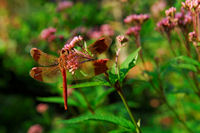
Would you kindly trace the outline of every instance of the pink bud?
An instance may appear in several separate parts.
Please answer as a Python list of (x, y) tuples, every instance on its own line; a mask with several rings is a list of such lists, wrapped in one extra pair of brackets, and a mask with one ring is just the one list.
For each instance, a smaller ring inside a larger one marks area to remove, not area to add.
[(46, 112), (48, 109), (48, 105), (46, 104), (41, 103), (39, 104), (38, 104), (36, 108), (37, 112), (42, 113)]
[(42, 133), (43, 132), (43, 128), (38, 124), (34, 124), (36, 125), (33, 125), (29, 128), (27, 133)]

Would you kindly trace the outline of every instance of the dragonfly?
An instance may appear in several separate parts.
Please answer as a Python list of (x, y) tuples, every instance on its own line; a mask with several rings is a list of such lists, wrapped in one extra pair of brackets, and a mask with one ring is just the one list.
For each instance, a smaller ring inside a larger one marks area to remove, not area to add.
[(30, 76), (35, 79), (39, 81), (49, 83), (53, 83), (62, 75), (63, 85), (63, 89), (64, 107), (66, 111), (67, 109), (67, 75), (70, 74), (73, 76), (76, 76), (76, 79), (81, 79), (88, 78), (104, 73), (108, 70), (109, 66), (109, 59), (97, 59), (97, 56), (105, 52), (109, 47), (112, 41), (109, 37), (102, 37), (90, 45), (88, 47), (83, 45), (83, 39), (81, 36), (77, 36), (72, 39), (72, 40), (63, 47), (60, 52), (60, 56), (58, 57), (45, 53), (42, 51), (36, 48), (31, 48), (30, 53), (33, 58), (40, 66), (38, 67), (33, 67), (30, 71)]

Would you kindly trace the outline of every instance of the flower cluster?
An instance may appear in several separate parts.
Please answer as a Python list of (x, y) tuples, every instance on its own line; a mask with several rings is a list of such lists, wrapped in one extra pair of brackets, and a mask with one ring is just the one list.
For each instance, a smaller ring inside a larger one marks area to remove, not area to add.
[(51, 27), (46, 29), (45, 29), (42, 31), (40, 37), (41, 35), (41, 39), (46, 40), (50, 41), (49, 42), (55, 39), (57, 37), (55, 35), (56, 29)]
[[(184, 2), (182, 2), (182, 7), (191, 12), (192, 14), (193, 25), (194, 33), (195, 33), (197, 37), (196, 38), (196, 42), (199, 42), (200, 40), (200, 17), (199, 19), (200, 13), (200, 0), (187, 0)], [(189, 38), (191, 38), (190, 36), (192, 35), (190, 33)]]
[(125, 24), (126, 23), (127, 24), (131, 24), (134, 26), (129, 27), (126, 32), (127, 35), (131, 36), (133, 35), (136, 39), (137, 40), (139, 36), (139, 32), (140, 34), (142, 24), (149, 19), (149, 15), (147, 14), (133, 14), (128, 16), (124, 19)]
[(116, 37), (117, 41), (121, 43), (122, 44), (128, 41), (128, 40), (125, 36), (121, 35), (120, 35)]
[(103, 24), (105, 25), (101, 25), (99, 29), (93, 29), (89, 31), (88, 32), (87, 34), (89, 38), (96, 39), (100, 38), (102, 36), (110, 36), (110, 37), (114, 36), (114, 31), (112, 27), (108, 24)]
[(175, 17), (178, 21), (177, 24), (178, 22), (178, 26), (183, 28), (187, 26), (188, 24), (189, 26), (192, 22), (192, 16), (191, 12), (185, 12), (185, 11), (182, 7), (181, 12), (176, 13), (175, 16)]
[[(61, 57), (62, 55), (64, 59), (60, 58), (64, 61), (60, 61), (61, 63), (60, 64), (62, 68), (64, 67), (67, 71), (68, 69), (70, 73), (74, 74), (75, 70), (77, 70), (84, 61), (92, 58), (88, 53), (86, 48), (84, 48), (82, 42), (83, 44), (83, 38), (80, 36), (75, 36), (70, 42), (65, 44), (61, 51)], [(77, 50), (76, 46), (82, 49), (78, 50)]]
[(118, 43), (117, 42), (118, 51), (122, 46), (123, 48), (126, 44), (127, 41), (128, 43), (128, 38), (127, 38), (123, 35), (118, 35), (116, 38), (116, 39)]
[(167, 4), (165, 0), (160, 0), (156, 2), (151, 6), (151, 13), (154, 18), (159, 18), (161, 13), (165, 8)]
[(197, 39), (197, 33), (196, 35), (195, 31), (191, 32), (187, 35), (190, 36), (188, 38), (190, 42), (195, 42)]
[(80, 36), (76, 36), (69, 42), (71, 43), (67, 43), (64, 45), (64, 49), (70, 50), (83, 41), (83, 38)]
[(170, 17), (174, 17), (174, 16), (176, 12), (176, 8), (174, 7), (173, 7), (169, 8), (169, 9), (165, 11), (166, 16)]
[(51, 42), (58, 38), (62, 40), (64, 37), (62, 35), (58, 36), (55, 35), (56, 31), (56, 29), (51, 27), (50, 28), (44, 29), (41, 33), (40, 35), (41, 39), (45, 40), (49, 42)]
[(182, 2), (182, 6), (187, 9), (191, 11), (198, 11), (196, 10), (200, 11), (200, 1), (198, 0), (187, 0), (184, 2)]
[(160, 20), (157, 24), (156, 30), (162, 33), (166, 33), (169, 37), (171, 31), (177, 26), (178, 19), (176, 17), (175, 19), (176, 8), (173, 7), (169, 8), (169, 9), (165, 11), (166, 17)]
[(142, 24), (147, 20), (149, 19), (149, 15), (145, 14), (141, 14), (137, 15), (138, 14), (134, 14), (127, 16), (124, 20), (125, 23), (130, 24), (136, 23), (137, 25), (141, 25)]
[(169, 17), (165, 17), (167, 18), (163, 18), (161, 21), (160, 20), (157, 24), (156, 30), (160, 31), (161, 33), (165, 33), (169, 34), (170, 33), (172, 29), (174, 29), (177, 24), (177, 22), (175, 21), (171, 21)]
[(63, 1), (59, 2), (56, 10), (58, 11), (62, 11), (73, 6), (73, 2), (69, 1)]
[(28, 129), (27, 133), (42, 133), (43, 132), (43, 128), (40, 126), (42, 125), (36, 124), (34, 125), (33, 125)]
[(81, 60), (80, 62), (81, 58), (82, 59), (80, 55), (76, 52), (69, 52), (69, 54), (66, 58), (67, 62), (66, 67), (67, 71), (68, 69), (70, 73), (74, 74), (75, 70), (77, 70), (79, 68)]
[(49, 107), (47, 106), (49, 105), (41, 103), (39, 104), (38, 104), (36, 108), (37, 112), (41, 113), (41, 114), (47, 111)]
[(138, 36), (140, 32), (141, 28), (140, 26), (133, 26), (135, 27), (130, 27), (126, 32), (127, 35), (132, 36), (130, 35)]

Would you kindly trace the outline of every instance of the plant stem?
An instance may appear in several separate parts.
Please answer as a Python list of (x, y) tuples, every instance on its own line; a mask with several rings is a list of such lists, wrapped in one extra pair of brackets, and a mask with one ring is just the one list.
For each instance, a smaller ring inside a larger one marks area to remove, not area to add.
[(181, 124), (182, 122), (182, 124), (186, 130), (190, 133), (194, 133), (193, 132), (187, 125), (179, 116), (177, 112), (175, 110), (168, 102), (169, 101), (167, 101), (165, 96), (164, 95), (162, 101), (163, 99), (163, 101), (166, 105), (173, 113), (177, 119), (178, 119)]
[(132, 121), (136, 128), (136, 132), (138, 133), (142, 133), (140, 128), (137, 123), (134, 117), (133, 116), (133, 115), (131, 111), (125, 98), (121, 90), (121, 86), (120, 88), (118, 81), (115, 86), (115, 88), (120, 96), (128, 113)]
[(173, 55), (176, 57), (176, 53), (174, 48), (172, 44), (171, 37), (170, 39), (170, 34), (169, 32), (166, 36), (169, 44), (169, 46)]

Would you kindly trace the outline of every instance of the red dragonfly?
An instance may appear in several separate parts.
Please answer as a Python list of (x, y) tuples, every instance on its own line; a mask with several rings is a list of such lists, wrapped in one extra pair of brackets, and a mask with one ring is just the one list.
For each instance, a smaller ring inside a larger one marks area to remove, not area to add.
[[(47, 54), (36, 48), (32, 48), (30, 52), (33, 59), (42, 67), (33, 67), (30, 72), (30, 76), (35, 79), (42, 82), (51, 83), (55, 82), (59, 75), (62, 74), (63, 82), (63, 91), (64, 105), (66, 111), (67, 109), (67, 76), (66, 72), (70, 72), (72, 75), (77, 75), (76, 77), (79, 79), (91, 77), (106, 72), (108, 69), (108, 65), (109, 59), (96, 59), (96, 55), (101, 54), (106, 51), (109, 47), (111, 43), (111, 39), (108, 37), (103, 37), (99, 39), (92, 44), (87, 48), (83, 48), (83, 38), (80, 36), (76, 37), (74, 37), (72, 41), (64, 46), (60, 52), (60, 57), (58, 58), (52, 55)], [(82, 50), (77, 50), (75, 47), (76, 47)]]

